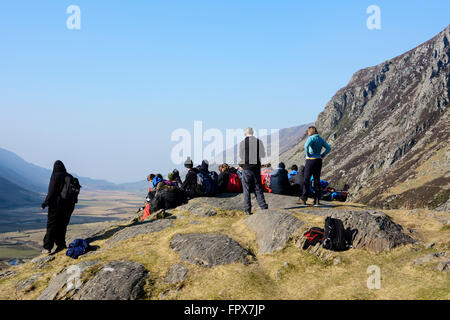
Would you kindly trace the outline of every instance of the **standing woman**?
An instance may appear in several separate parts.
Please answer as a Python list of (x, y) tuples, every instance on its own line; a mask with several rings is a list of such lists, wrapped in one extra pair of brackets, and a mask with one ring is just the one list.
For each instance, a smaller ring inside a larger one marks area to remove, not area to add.
[[(322, 166), (322, 159), (330, 152), (331, 148), (328, 144), (323, 138), (319, 136), (317, 129), (313, 126), (308, 128), (308, 135), (309, 137), (306, 142), (304, 147), (306, 155), (306, 159), (304, 175), (304, 180), (303, 193), (301, 197), (302, 204), (306, 205), (308, 194), (308, 192), (310, 189), (309, 185), (310, 181), (312, 175), (314, 179), (314, 205), (320, 205), (319, 201), (321, 196), (320, 183), (320, 178)], [(322, 154), (322, 148), (325, 148), (325, 150)]]
[(42, 211), (47, 207), (48, 207), (47, 231), (43, 241), (43, 248), (42, 253), (50, 254), (53, 247), (56, 243), (56, 249), (54, 253), (58, 252), (66, 248), (65, 237), (68, 224), (75, 205), (73, 202), (62, 199), (61, 194), (65, 181), (65, 178), (68, 174), (62, 161), (58, 160), (54, 164), (53, 171), (50, 179), (47, 196), (41, 206)]

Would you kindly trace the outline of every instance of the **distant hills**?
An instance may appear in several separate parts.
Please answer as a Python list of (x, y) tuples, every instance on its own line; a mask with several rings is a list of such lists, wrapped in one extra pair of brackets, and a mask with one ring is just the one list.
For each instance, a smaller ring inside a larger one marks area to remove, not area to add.
[[(9, 208), (32, 205), (38, 205), (43, 199), (47, 191), (48, 185), (52, 170), (40, 167), (26, 161), (12, 152), (0, 147), (0, 208)], [(145, 192), (148, 182), (142, 181), (131, 183), (117, 184), (104, 180), (93, 179), (79, 176), (75, 173), (70, 172), (70, 168), (68, 168), (70, 173), (79, 178), (80, 182), (84, 190), (118, 190), (135, 192), (136, 191), (141, 191)]]

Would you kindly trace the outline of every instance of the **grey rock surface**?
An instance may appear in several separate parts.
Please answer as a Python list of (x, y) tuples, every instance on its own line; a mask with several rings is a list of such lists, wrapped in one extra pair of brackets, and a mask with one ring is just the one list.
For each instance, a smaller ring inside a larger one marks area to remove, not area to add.
[(45, 267), (46, 267), (47, 264), (55, 259), (56, 258), (52, 255), (43, 255), (45, 256), (40, 256), (35, 258), (31, 260), (32, 266), (33, 264), (33, 269), (41, 269)]
[(173, 225), (172, 220), (168, 219), (159, 219), (157, 220), (153, 220), (147, 221), (134, 225), (123, 228), (122, 230), (116, 233), (110, 238), (108, 239), (107, 244), (112, 244), (118, 242), (127, 240), (134, 237), (138, 235), (147, 234), (151, 233), (158, 232)]
[(246, 250), (242, 248), (240, 244), (226, 235), (213, 233), (209, 233), (205, 234), (176, 234), (171, 241), (170, 246), (173, 250), (179, 252), (181, 260), (189, 262), (207, 268), (219, 265), (225, 265), (235, 262), (246, 263), (248, 262), (247, 255), (249, 254)]
[(357, 231), (352, 244), (354, 248), (366, 248), (377, 253), (394, 248), (400, 245), (416, 243), (416, 240), (405, 234), (402, 227), (398, 224), (394, 223), (387, 215), (381, 212), (372, 210), (334, 210), (330, 215), (331, 217), (340, 219), (344, 223), (344, 228)]
[(105, 264), (103, 268), (96, 273), (94, 277), (87, 281), (87, 282), (74, 297), (74, 299), (85, 300), (135, 300), (141, 297), (144, 293), (144, 288), (145, 282), (148, 277), (148, 272), (142, 264), (128, 261), (116, 261)]
[(14, 276), (18, 274), (17, 273), (16, 271), (9, 270), (5, 270), (0, 272), (0, 280), (6, 279)]
[(174, 264), (170, 269), (167, 277), (163, 280), (167, 283), (176, 283), (184, 281), (186, 278), (188, 273), (188, 269), (184, 267), (185, 266), (178, 264)]
[(57, 274), (55, 274), (47, 287), (41, 294), (36, 300), (52, 300), (57, 299), (62, 297), (71, 291), (76, 289), (76, 279), (82, 276), (84, 271), (89, 268), (100, 263), (99, 261), (89, 261), (85, 262), (82, 262), (78, 264), (70, 266), (61, 272)]
[(441, 272), (446, 271), (444, 272), (449, 272), (450, 270), (450, 260), (445, 260), (447, 261), (443, 261), (439, 262), (437, 266), (436, 265), (436, 270)]
[(272, 253), (283, 248), (287, 242), (304, 224), (304, 222), (285, 212), (278, 210), (262, 210), (252, 215), (244, 221), (244, 222), (248, 228), (256, 233), (256, 238), (258, 246), (258, 254), (263, 254)]
[[(243, 211), (243, 194), (219, 194), (214, 197), (203, 197), (191, 199), (187, 204), (178, 207), (177, 210), (185, 211), (197, 216), (214, 216), (218, 214), (220, 210), (235, 211)], [(264, 196), (269, 208), (289, 209), (300, 208), (296, 203), (298, 197), (274, 194), (270, 193), (265, 193)], [(252, 201), (254, 209), (259, 210), (255, 197), (252, 193)]]
[(16, 284), (16, 288), (19, 290), (24, 291), (29, 291), (33, 286), (37, 279), (43, 275), (41, 274), (36, 274), (29, 278), (19, 282)]
[(413, 265), (416, 266), (428, 263), (434, 260), (445, 256), (445, 253), (443, 252), (439, 253), (431, 253), (417, 259), (413, 262)]

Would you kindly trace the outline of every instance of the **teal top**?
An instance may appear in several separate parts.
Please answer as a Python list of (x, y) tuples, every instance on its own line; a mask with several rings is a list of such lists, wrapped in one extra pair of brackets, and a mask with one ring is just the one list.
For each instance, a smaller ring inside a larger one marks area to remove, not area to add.
[[(330, 152), (331, 148), (329, 144), (321, 137), (317, 134), (313, 134), (315, 135), (310, 136), (307, 140), (304, 147), (307, 159), (310, 158), (322, 158), (324, 157)], [(321, 154), (322, 148), (325, 148), (325, 151)]]

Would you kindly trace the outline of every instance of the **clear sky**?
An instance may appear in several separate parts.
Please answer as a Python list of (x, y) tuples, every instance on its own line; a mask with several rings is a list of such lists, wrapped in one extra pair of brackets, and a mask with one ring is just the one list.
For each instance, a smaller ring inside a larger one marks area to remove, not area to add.
[[(353, 73), (362, 68), (378, 64), (411, 49), (436, 35), (450, 23), (450, 0), (415, 1), (411, 0), (367, 1), (233, 0), (127, 1), (59, 0), (1, 1), (0, 11), (0, 146), (16, 153), (28, 161), (49, 168), (57, 158), (63, 160), (70, 171), (85, 176), (123, 182), (144, 179), (148, 172), (167, 173), (173, 166), (170, 159), (171, 148), (176, 144), (169, 137), (176, 128), (183, 128), (192, 131), (195, 120), (201, 120), (205, 129), (245, 128), (250, 125), (256, 128), (276, 129), (313, 122), (337, 90), (346, 85)], [(68, 5), (77, 5), (81, 10), (81, 30), (69, 30), (66, 25)], [(368, 5), (377, 5), (381, 10), (381, 30), (369, 30), (366, 25)]]

